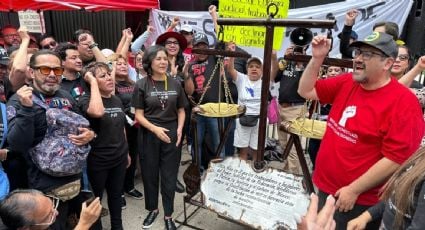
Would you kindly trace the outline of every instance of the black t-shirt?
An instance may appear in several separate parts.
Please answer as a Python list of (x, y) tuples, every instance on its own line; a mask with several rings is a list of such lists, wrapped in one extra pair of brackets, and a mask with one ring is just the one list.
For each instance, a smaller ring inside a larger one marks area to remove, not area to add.
[(78, 101), (79, 98), (84, 95), (88, 93), (89, 93), (90, 90), (88, 86), (83, 77), (79, 77), (73, 80), (68, 80), (64, 77), (63, 76), (61, 84), (61, 88), (71, 94), (71, 95), (74, 99)]
[(115, 87), (115, 94), (121, 101), (124, 107), (124, 112), (131, 117), (133, 117), (135, 116), (130, 113), (131, 103), (131, 102), (135, 86), (135, 84), (131, 82), (125, 81), (117, 81)]
[[(207, 90), (201, 104), (203, 104), (211, 102), (215, 103), (219, 101), (219, 96), (218, 98), (219, 90), (219, 75), (220, 71), (218, 67), (214, 75), (215, 76), (211, 76), (216, 65), (217, 61), (215, 57), (209, 56), (207, 60), (203, 61), (196, 61), (190, 64), (188, 72), (189, 76), (193, 78), (192, 79), (194, 84), (195, 90), (192, 96), (197, 104), (210, 78), (213, 77), (210, 86)], [(222, 93), (222, 99), (224, 99), (224, 93)]]
[(279, 103), (304, 103), (305, 99), (299, 95), (297, 91), (300, 79), (303, 72), (304, 71), (299, 71), (295, 69), (292, 65), (288, 65), (286, 69), (282, 71), (283, 70), (279, 70), (275, 79), (276, 82), (280, 81), (279, 95), (278, 99)]
[[(165, 81), (155, 81), (149, 76), (137, 81), (136, 84), (132, 100), (132, 106), (136, 109), (143, 109), (146, 119), (155, 124), (166, 123), (176, 121), (178, 116), (177, 109), (186, 107), (188, 103), (180, 83), (174, 79), (167, 77), (167, 90), (165, 90)], [(161, 107), (163, 103), (165, 107)]]
[(124, 129), (126, 121), (125, 115), (123, 111), (123, 106), (119, 98), (115, 96), (108, 98), (102, 98), (102, 100), (105, 110), (103, 117), (99, 118), (93, 118), (88, 116), (86, 112), (89, 106), (90, 99), (90, 95), (86, 94), (80, 98), (78, 104), (85, 116), (89, 121), (91, 127), (98, 136), (90, 143), (92, 148), (88, 157), (88, 161), (89, 167), (94, 167), (99, 170), (114, 167), (122, 162), (122, 161), (127, 159), (128, 147), (124, 133)]

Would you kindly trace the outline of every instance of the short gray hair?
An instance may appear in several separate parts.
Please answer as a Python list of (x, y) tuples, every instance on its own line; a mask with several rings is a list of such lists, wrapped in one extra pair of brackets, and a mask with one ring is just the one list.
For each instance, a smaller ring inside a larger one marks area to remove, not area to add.
[(28, 218), (34, 211), (36, 207), (37, 203), (35, 197), (39, 195), (44, 196), (42, 192), (32, 189), (17, 189), (8, 194), (5, 198), (0, 204), (0, 216), (4, 224), (8, 227), (12, 229), (16, 229), (21, 227), (30, 226), (34, 224), (34, 222)]

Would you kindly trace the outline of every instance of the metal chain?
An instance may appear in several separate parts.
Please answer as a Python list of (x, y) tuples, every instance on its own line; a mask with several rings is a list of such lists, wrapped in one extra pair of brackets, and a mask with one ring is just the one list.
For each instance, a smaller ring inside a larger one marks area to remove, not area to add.
[(210, 77), (208, 81), (203, 90), (203, 93), (202, 93), (200, 98), (197, 104), (198, 107), (202, 102), (207, 90), (209, 87), (211, 83), (217, 69), (220, 64), (220, 61), (222, 64), (222, 59), (219, 59), (219, 60), (216, 64)]
[[(224, 69), (224, 64), (222, 61), (220, 64), (221, 66), (222, 71), (223, 69), (223, 80), (225, 92), (225, 95), (226, 103), (229, 104), (234, 104), (233, 98), (231, 97), (231, 93), (228, 83), (226, 75)], [(230, 99), (230, 103), (229, 103), (229, 99)]]

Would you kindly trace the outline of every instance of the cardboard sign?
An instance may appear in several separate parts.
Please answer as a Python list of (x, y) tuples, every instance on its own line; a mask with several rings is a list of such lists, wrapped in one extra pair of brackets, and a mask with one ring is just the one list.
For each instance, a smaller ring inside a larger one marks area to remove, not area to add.
[(19, 11), (18, 13), (20, 26), (26, 26), (29, 32), (36, 33), (44, 33), (44, 19), (40, 17), (40, 14), (35, 11), (29, 10), (25, 11)]
[[(219, 11), (220, 17), (227, 18), (268, 18), (267, 9), (267, 4), (274, 2), (278, 7), (277, 15), (273, 18), (286, 18), (288, 13), (289, 5), (289, 0), (282, 0), (278, 1), (268, 0), (221, 0), (219, 6)], [(224, 26), (224, 41), (232, 41), (241, 46), (260, 47), (264, 49), (266, 28), (263, 26), (257, 26), (255, 27), (247, 25), (248, 26)], [(273, 43), (273, 49), (279, 50), (282, 43), (282, 39), (284, 38), (284, 27), (275, 28)], [(271, 6), (270, 13), (274, 13), (276, 8)]]
[(204, 180), (201, 185), (201, 190), (205, 196), (205, 205), (210, 209), (226, 217), (258, 229), (277, 229), (280, 227), (296, 230), (295, 212), (300, 216), (306, 213), (309, 203), (309, 195), (303, 187), (303, 177), (290, 174), (274, 169), (268, 169), (260, 173), (256, 173), (247, 162), (236, 158), (228, 158), (222, 162), (216, 163), (211, 163)]

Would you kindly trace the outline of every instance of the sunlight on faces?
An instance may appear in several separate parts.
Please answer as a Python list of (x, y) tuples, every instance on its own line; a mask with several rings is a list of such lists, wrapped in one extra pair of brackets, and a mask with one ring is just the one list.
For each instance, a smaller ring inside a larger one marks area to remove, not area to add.
[(40, 47), (41, 45), (42, 49), (47, 49), (54, 50), (57, 46), (58, 45), (56, 41), (51, 37), (47, 37), (40, 42)]
[(262, 64), (256, 61), (252, 61), (248, 64), (247, 69), (247, 74), (249, 78), (251, 81), (255, 81), (259, 80), (262, 76)]
[(155, 75), (162, 75), (166, 74), (167, 69), (168, 65), (168, 60), (167, 55), (164, 51), (160, 50), (159, 52), (158, 50), (156, 57), (152, 60), (151, 67), (154, 76)]
[(74, 72), (78, 72), (82, 70), (82, 61), (80, 56), (78, 50), (69, 49), (67, 50), (66, 51), (66, 56), (65, 61), (63, 61), (64, 68), (69, 71)]
[(79, 38), (86, 36), (86, 40), (82, 41), (79, 42), (77, 46), (80, 54), (83, 61), (88, 61), (94, 58), (94, 54), (92, 50), (90, 49), (88, 44), (92, 44), (90, 43), (94, 40), (92, 35), (85, 33), (84, 33), (79, 36)]
[(33, 81), (35, 88), (46, 95), (53, 95), (60, 88), (60, 84), (62, 76), (56, 76), (53, 70), (49, 71), (49, 73), (44, 75), (38, 67), (48, 67), (52, 69), (57, 68), (61, 68), (61, 61), (56, 56), (48, 54), (44, 54), (46, 55), (41, 55), (37, 56), (36, 60), (35, 65), (30, 71)]
[(176, 38), (170, 37), (165, 42), (165, 47), (169, 55), (174, 56), (176, 56), (178, 53), (180, 49), (180, 47), (177, 39)]
[(96, 79), (98, 84), (99, 90), (105, 94), (109, 94), (113, 92), (115, 89), (115, 84), (111, 76), (111, 73), (109, 69), (105, 67), (98, 67), (100, 68), (96, 68), (95, 71), (94, 75)]
[(404, 73), (406, 73), (409, 67), (409, 57), (407, 49), (403, 47), (399, 47), (398, 50), (398, 56), (395, 61), (391, 70), (391, 72), (393, 75), (401, 77)]
[(141, 51), (136, 55), (135, 60), (135, 65), (136, 69), (140, 70), (143, 69), (143, 61), (142, 61), (144, 53)]
[(116, 62), (116, 75), (119, 76), (127, 76), (128, 74), (128, 65), (127, 61), (123, 58), (118, 58)]
[(367, 46), (363, 46), (353, 52), (354, 61), (353, 72), (353, 78), (356, 82), (363, 83), (367, 83), (374, 78), (380, 77), (382, 73), (386, 68), (385, 66), (388, 58), (379, 50)]
[(328, 78), (335, 77), (341, 74), (342, 72), (342, 68), (337, 66), (329, 66), (327, 69), (327, 70), (326, 74)]
[(20, 45), (21, 41), (21, 39), (17, 31), (17, 29), (13, 28), (6, 28), (2, 30), (3, 37), (5, 44), (9, 45), (10, 46), (14, 46), (18, 47)]

